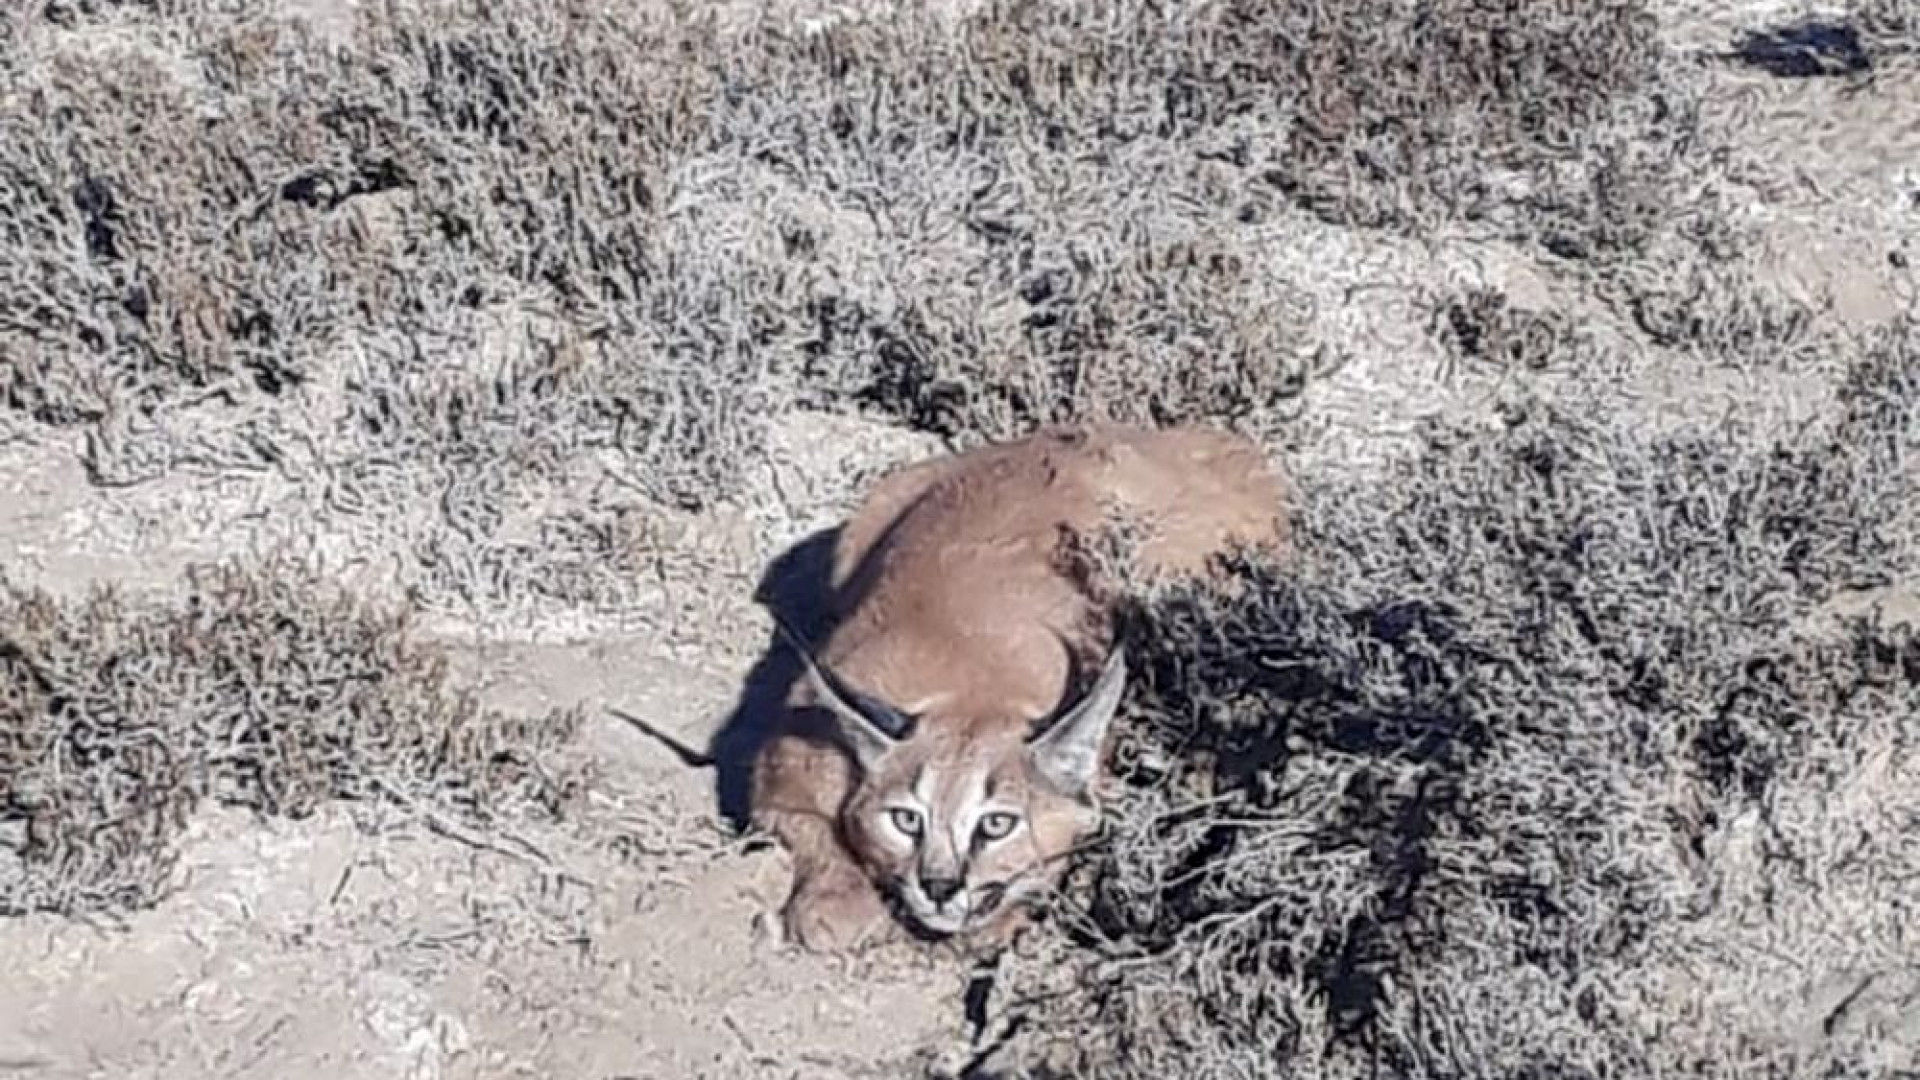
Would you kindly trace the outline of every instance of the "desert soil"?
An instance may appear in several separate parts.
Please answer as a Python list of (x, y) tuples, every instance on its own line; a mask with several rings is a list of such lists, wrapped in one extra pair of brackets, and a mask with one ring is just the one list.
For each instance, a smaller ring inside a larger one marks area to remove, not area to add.
[[(616, 709), (701, 747), (733, 706), (768, 633), (750, 595), (765, 561), (845, 511), (872, 470), (938, 449), (928, 440), (871, 422), (800, 415), (782, 423), (753, 497), (682, 521), (673, 543), (683, 561), (648, 611), (628, 616), (537, 610), (438, 617), (430, 626), (491, 703), (526, 712), (579, 701), (589, 710), (584, 743), (600, 774), (583, 821), (508, 838), (471, 836), (452, 824), (367, 833), (333, 810), (297, 823), (210, 811), (195, 821), (174, 896), (119, 926), (37, 916), (0, 921), (0, 1077), (327, 1077), (829, 1077), (905, 1074), (966, 1042), (962, 966), (906, 954), (847, 964), (792, 953), (768, 938), (765, 920), (786, 884), (779, 852), (743, 849), (719, 824), (712, 773), (687, 765), (615, 714)], [(68, 593), (108, 581), (133, 591), (171, 589), (189, 563), (297, 544), (373, 592), (387, 588), (379, 536), (327, 534), (304, 489), (277, 476), (180, 473), (129, 489), (89, 487), (74, 437), (0, 447), (0, 558), (20, 580)], [(1774, 273), (1853, 323), (1875, 321), (1912, 305), (1913, 278), (1890, 255), (1920, 259), (1913, 213), (1920, 139), (1912, 120), (1920, 79), (1891, 75), (1850, 95), (1825, 82), (1784, 83), (1730, 70), (1720, 77), (1728, 106), (1746, 109), (1742, 138), (1779, 151), (1778, 187), (1755, 195), (1750, 211), (1778, 240)], [(1355, 361), (1308, 395), (1309, 419), (1285, 454), (1290, 469), (1360, 468), (1391, 455), (1424, 410), (1472, 407), (1477, 385), (1447, 370), (1413, 308), (1386, 291), (1358, 306), (1326, 308), (1327, 332), (1344, 335)], [(1334, 299), (1354, 283), (1460, 287), (1481, 280), (1552, 305), (1564, 289), (1529, 258), (1491, 246), (1422, 247), (1303, 224), (1316, 243), (1274, 257), (1319, 271), (1300, 275)], [(1691, 47), (1723, 41), (1725, 28), (1778, 5), (1673, 5), (1673, 33)], [(1701, 387), (1649, 387), (1649, 393), (1694, 403)]]

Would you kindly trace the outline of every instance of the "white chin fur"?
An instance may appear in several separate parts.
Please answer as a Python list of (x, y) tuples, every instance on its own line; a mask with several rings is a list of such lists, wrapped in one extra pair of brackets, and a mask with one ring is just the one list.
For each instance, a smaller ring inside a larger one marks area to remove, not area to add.
[(968, 896), (957, 896), (943, 909), (936, 909), (916, 886), (911, 886), (904, 892), (905, 906), (909, 915), (922, 929), (933, 934), (946, 935), (957, 934), (966, 928), (971, 910)]
[(943, 935), (957, 934), (964, 929), (966, 924), (964, 917), (945, 913), (921, 912), (917, 910), (914, 914), (915, 921), (919, 923), (922, 929), (934, 934)]

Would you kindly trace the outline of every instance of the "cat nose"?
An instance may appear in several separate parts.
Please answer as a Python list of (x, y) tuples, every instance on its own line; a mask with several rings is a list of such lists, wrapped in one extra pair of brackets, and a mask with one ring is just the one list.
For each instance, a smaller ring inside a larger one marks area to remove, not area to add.
[(959, 893), (962, 883), (958, 878), (945, 877), (923, 878), (921, 885), (924, 892), (936, 905), (943, 905)]

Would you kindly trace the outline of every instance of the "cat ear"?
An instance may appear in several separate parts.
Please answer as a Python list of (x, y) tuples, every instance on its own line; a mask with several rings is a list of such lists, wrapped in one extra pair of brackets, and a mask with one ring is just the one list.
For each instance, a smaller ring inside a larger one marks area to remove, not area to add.
[(1049, 727), (1029, 740), (1028, 752), (1031, 766), (1060, 792), (1078, 798), (1086, 795), (1098, 770), (1111, 722), (1116, 713), (1126, 687), (1127, 665), (1123, 647), (1114, 646), (1092, 686)]
[(811, 688), (821, 704), (833, 715), (843, 743), (864, 768), (869, 768), (912, 733), (913, 720), (899, 711), (848, 686), (820, 661), (795, 631), (776, 613), (771, 613), (778, 633), (800, 658)]

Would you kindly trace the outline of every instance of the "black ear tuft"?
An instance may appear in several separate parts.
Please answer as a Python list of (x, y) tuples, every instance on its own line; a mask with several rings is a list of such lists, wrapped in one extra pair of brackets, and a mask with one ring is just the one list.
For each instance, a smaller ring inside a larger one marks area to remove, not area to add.
[(820, 672), (823, 678), (829, 680), (834, 692), (852, 705), (877, 728), (894, 741), (903, 741), (911, 737), (917, 726), (917, 717), (854, 689), (841, 682), (822, 666)]
[(818, 659), (797, 632), (775, 611), (768, 609), (778, 633), (797, 654), (821, 702), (840, 722), (840, 729), (848, 747), (863, 764), (871, 765), (901, 741), (910, 737), (915, 726), (914, 718), (847, 685)]

